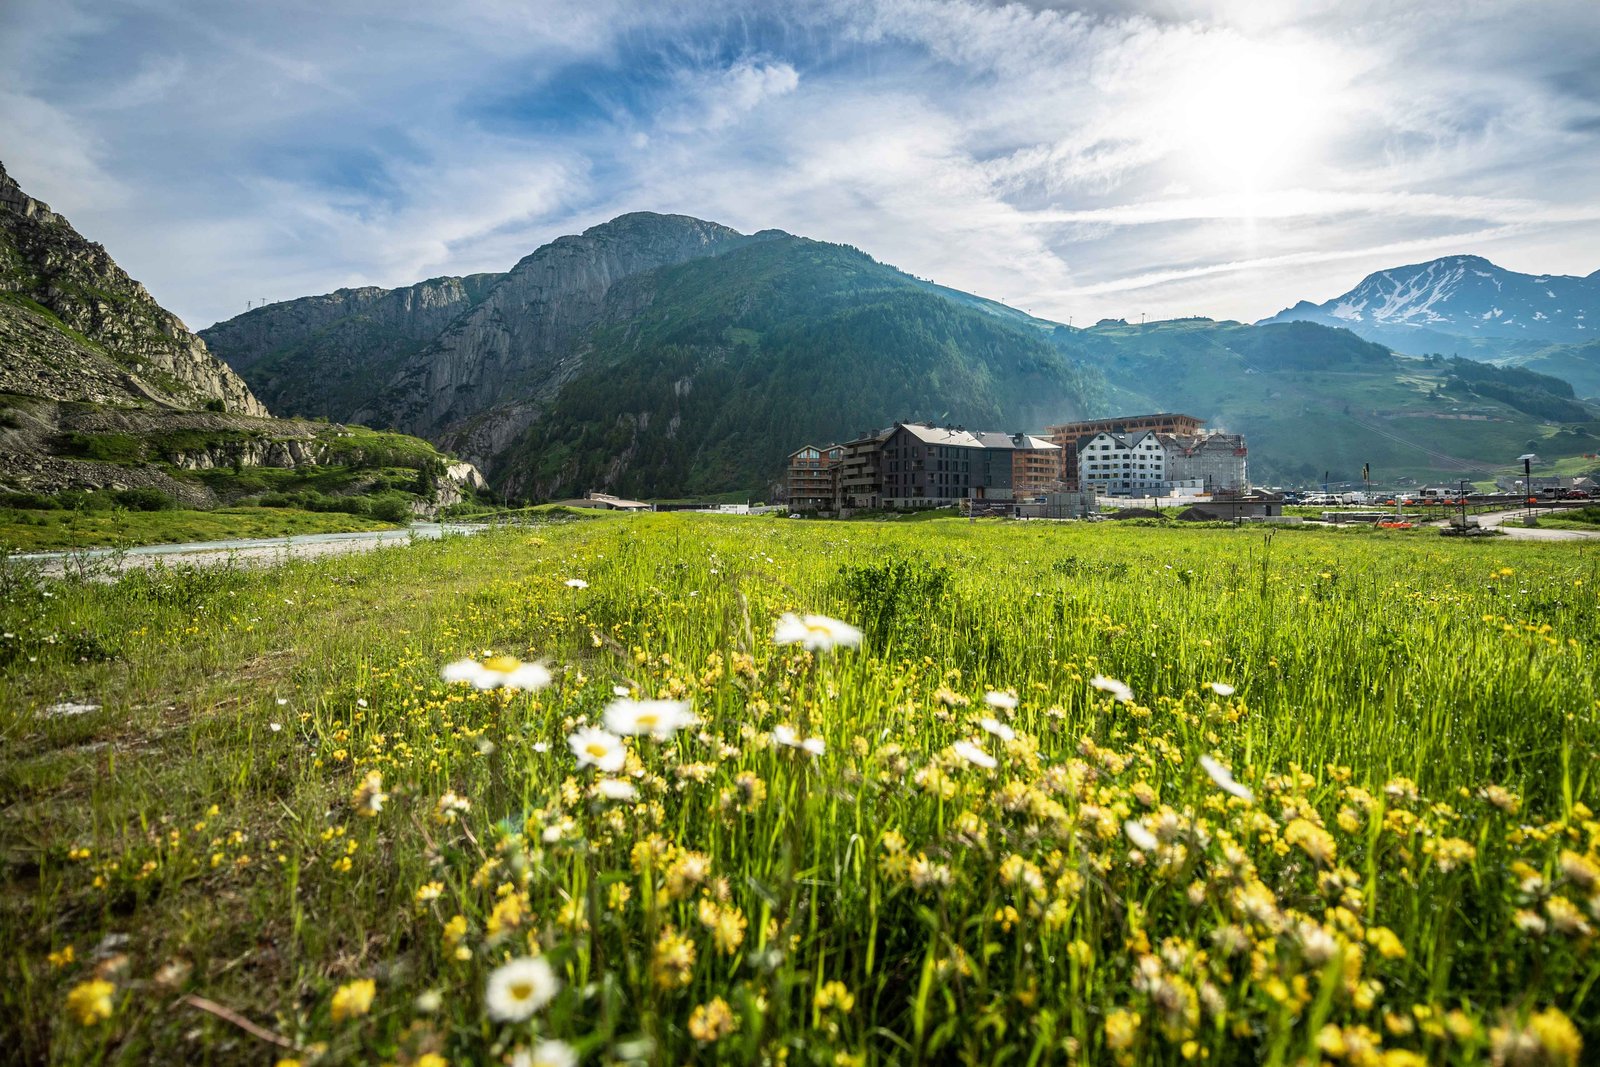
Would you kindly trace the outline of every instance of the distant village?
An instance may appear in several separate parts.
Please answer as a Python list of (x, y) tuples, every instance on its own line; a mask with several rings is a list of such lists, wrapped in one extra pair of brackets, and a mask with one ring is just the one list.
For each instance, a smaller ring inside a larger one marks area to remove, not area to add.
[(787, 506), (792, 512), (844, 518), (865, 511), (956, 507), (974, 513), (1046, 518), (1072, 518), (1095, 513), (1098, 497), (1160, 498), (1191, 503), (1192, 518), (1227, 519), (1281, 515), (1281, 499), (1250, 488), (1244, 436), (1205, 428), (1202, 420), (1183, 414), (1161, 413), (1072, 422), (1049, 427), (1041, 436), (904, 422), (836, 444), (802, 446), (789, 455), (786, 474)]

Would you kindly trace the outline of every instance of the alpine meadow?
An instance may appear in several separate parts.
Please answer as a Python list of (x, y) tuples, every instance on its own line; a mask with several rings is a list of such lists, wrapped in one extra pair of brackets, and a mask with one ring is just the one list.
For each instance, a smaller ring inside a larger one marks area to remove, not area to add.
[[(8, 1042), (26, 1059), (59, 1061), (490, 1062), (1109, 1062), (1574, 1063), (1594, 1032), (1600, 825), (1592, 809), (1597, 741), (1595, 556), (1558, 544), (1421, 540), (1414, 534), (934, 522), (841, 524), (647, 515), (554, 522), (260, 572), (153, 568), (110, 582), (3, 572), (8, 745), (4, 759)], [(100, 708), (23, 710), (66, 694)]]

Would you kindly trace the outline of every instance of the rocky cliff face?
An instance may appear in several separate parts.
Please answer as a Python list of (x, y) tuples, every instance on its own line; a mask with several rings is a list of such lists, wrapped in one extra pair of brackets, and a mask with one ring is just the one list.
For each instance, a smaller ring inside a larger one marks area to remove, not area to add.
[(581, 339), (602, 313), (608, 292), (619, 281), (654, 269), (724, 252), (752, 240), (727, 227), (684, 216), (635, 213), (552, 242), (520, 261), (471, 312), (455, 321), (436, 340), (407, 361), (373, 402), (352, 415), (353, 420), (389, 426), (442, 443), (481, 464), (488, 463), (535, 418), (541, 404), (552, 397), (582, 363)]
[(183, 409), (211, 407), (248, 415), (267, 415), (266, 409), (240, 377), (210, 353), (202, 342), (114, 262), (103, 246), (83, 239), (62, 216), (25, 194), (0, 165), (0, 391), (54, 399), (138, 405), (152, 403)]
[(405, 362), (440, 335), (451, 323), (479, 304), (505, 274), (481, 274), (464, 277), (439, 277), (397, 290), (363, 287), (271, 304), (200, 331), (208, 346), (251, 383), (252, 388), (270, 407), (282, 413), (344, 421), (365, 405), (401, 369)]

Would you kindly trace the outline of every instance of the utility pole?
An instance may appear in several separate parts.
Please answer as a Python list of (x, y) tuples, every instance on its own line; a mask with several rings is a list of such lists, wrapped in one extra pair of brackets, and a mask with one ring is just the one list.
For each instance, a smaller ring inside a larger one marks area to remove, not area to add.
[(1533, 487), (1531, 481), (1531, 464), (1532, 454), (1527, 454), (1522, 457), (1524, 463), (1525, 473), (1524, 483), (1525, 503), (1527, 514), (1525, 521), (1525, 526), (1532, 518)]

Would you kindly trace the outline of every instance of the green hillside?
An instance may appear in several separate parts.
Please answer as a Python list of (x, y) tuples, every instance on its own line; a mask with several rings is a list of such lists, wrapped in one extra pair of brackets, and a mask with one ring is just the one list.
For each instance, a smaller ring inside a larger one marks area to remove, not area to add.
[(540, 420), (495, 463), (512, 493), (555, 497), (604, 483), (623, 493), (694, 494), (736, 487), (760, 488), (780, 477), (786, 454), (805, 442), (825, 444), (901, 419), (917, 418), (1016, 431), (1081, 414), (1099, 400), (1098, 374), (1087, 372), (1050, 344), (1046, 335), (929, 291), (919, 282), (852, 249), (787, 236), (633, 278), (618, 286), (608, 301), (615, 312), (645, 306), (643, 313), (612, 319), (592, 332), (583, 370), (565, 385)]
[(1580, 397), (1600, 397), (1600, 340), (1580, 345), (1554, 345), (1538, 349), (1527, 354), (1511, 357), (1504, 362), (1565, 380), (1573, 386)]
[(1334, 481), (1358, 481), (1364, 462), (1382, 482), (1405, 478), (1425, 481), (1464, 477), (1479, 480), (1510, 469), (1519, 454), (1532, 450), (1549, 462), (1600, 451), (1600, 426), (1591, 407), (1574, 402), (1565, 382), (1464, 360), (1401, 357), (1345, 331), (1302, 322), (1254, 326), (1194, 318), (1142, 325), (1108, 325), (1082, 331), (1056, 331), (1056, 345), (1104, 373), (1110, 386), (1107, 411), (1180, 410), (1249, 437), (1251, 478), (1259, 483), (1317, 482), (1328, 471)]

